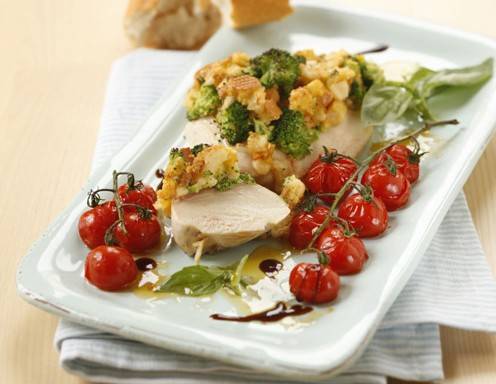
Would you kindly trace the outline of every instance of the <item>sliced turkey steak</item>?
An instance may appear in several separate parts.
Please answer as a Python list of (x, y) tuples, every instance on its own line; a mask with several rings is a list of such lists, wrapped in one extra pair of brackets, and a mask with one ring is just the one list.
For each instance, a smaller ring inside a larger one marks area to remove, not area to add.
[(210, 117), (207, 117), (196, 120), (188, 122), (185, 126), (183, 133), (183, 135), (188, 145), (192, 147), (199, 144), (204, 144), (213, 145), (218, 144), (223, 142), (221, 137), (219, 128), (217, 124), (214, 119)]
[(306, 173), (312, 164), (323, 152), (323, 147), (335, 149), (340, 153), (347, 156), (356, 157), (363, 149), (366, 145), (372, 134), (372, 127), (367, 127), (362, 124), (358, 113), (354, 112), (350, 112), (342, 123), (336, 126), (328, 128), (326, 131), (320, 133), (318, 139), (313, 142), (310, 148), (311, 153), (300, 160), (293, 160), (293, 169), (296, 176), (301, 177)]
[[(240, 170), (249, 174), (255, 178), (257, 182), (273, 190), (280, 190), (280, 186), (277, 180), (281, 180), (286, 176), (294, 174), (298, 177), (302, 177), (308, 170), (312, 164), (323, 152), (323, 146), (334, 149), (340, 153), (347, 156), (356, 157), (366, 145), (372, 134), (372, 127), (367, 127), (362, 124), (358, 113), (354, 112), (349, 112), (345, 120), (337, 126), (331, 127), (325, 131), (320, 133), (318, 139), (314, 141), (310, 147), (310, 154), (301, 159), (295, 159), (285, 154), (277, 149), (272, 157), (280, 163), (282, 162), (287, 170), (282, 177), (274, 177), (273, 172), (265, 175), (258, 175), (252, 164), (252, 159), (244, 144), (239, 144), (235, 146), (238, 156), (238, 161)], [(203, 118), (198, 120), (187, 123), (184, 130), (184, 137), (189, 146), (192, 146), (203, 143), (212, 145), (224, 142), (220, 136), (219, 129), (214, 119), (210, 118)]]
[(194, 254), (197, 250), (201, 246), (204, 254), (225, 248), (234, 247), (252, 240), (269, 231), (275, 226), (283, 221), (289, 214), (290, 210), (280, 196), (257, 184), (243, 184), (223, 192), (212, 189), (204, 190), (196, 194), (189, 195), (182, 199), (173, 201), (171, 214), (172, 228), (175, 241), (187, 254)]

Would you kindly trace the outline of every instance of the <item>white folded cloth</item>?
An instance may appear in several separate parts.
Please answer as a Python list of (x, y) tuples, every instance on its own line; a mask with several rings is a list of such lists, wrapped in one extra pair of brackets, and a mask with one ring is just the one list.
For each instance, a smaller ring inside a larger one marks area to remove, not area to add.
[[(435, 380), (443, 377), (441, 352), (438, 324), (467, 329), (496, 332), (496, 285), (482, 250), (463, 194), (460, 194), (449, 211), (415, 273), (386, 316), (380, 328), (362, 356), (353, 367), (339, 377), (323, 381), (327, 383), (386, 383), (386, 375), (409, 380)], [(234, 366), (177, 353), (129, 340), (62, 320), (55, 335), (55, 344), (60, 353), (60, 363), (68, 371), (90, 380), (105, 383), (234, 383), (238, 384), (284, 382), (288, 381)], [(95, 168), (107, 160), (132, 138), (155, 103), (170, 92), (174, 83), (194, 57), (193, 53), (139, 49), (116, 61), (112, 67), (93, 164)]]

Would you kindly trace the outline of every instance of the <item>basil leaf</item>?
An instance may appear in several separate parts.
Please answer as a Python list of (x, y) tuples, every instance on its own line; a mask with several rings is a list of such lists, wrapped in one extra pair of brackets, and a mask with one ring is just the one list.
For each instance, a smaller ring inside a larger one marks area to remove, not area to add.
[(478, 65), (462, 68), (442, 70), (437, 72), (422, 68), (413, 75), (409, 83), (415, 87), (421, 97), (427, 99), (440, 91), (446, 87), (469, 86), (480, 84), (491, 78), (493, 71), (493, 59), (489, 58)]
[(413, 99), (413, 93), (405, 87), (397, 84), (388, 83), (384, 84), (374, 84), (365, 95), (362, 103), (361, 118), (364, 124), (369, 125), (379, 125), (394, 121), (400, 118), (406, 111), (412, 103)]
[(383, 84), (375, 83), (368, 91), (363, 99), (361, 114), (362, 121), (367, 125), (379, 125), (399, 120), (407, 110), (416, 111), (419, 118), (424, 121), (434, 120), (434, 117), (430, 111), (427, 102), (429, 98), (449, 87), (471, 86), (483, 83), (492, 77), (493, 71), (493, 59), (489, 58), (478, 65), (469, 67), (436, 71), (425, 68), (421, 68), (415, 72), (407, 82), (388, 82)]
[(415, 71), (408, 81), (408, 83), (411, 87), (415, 88), (417, 84), (421, 83), (423, 81), (427, 78), (431, 76), (436, 72), (434, 71), (424, 67), (420, 67), (416, 72)]
[(188, 296), (200, 296), (212, 294), (224, 286), (226, 282), (230, 280), (232, 273), (228, 271), (217, 268), (211, 268), (198, 265), (186, 267), (172, 275), (158, 290), (160, 292), (164, 292), (175, 293)]

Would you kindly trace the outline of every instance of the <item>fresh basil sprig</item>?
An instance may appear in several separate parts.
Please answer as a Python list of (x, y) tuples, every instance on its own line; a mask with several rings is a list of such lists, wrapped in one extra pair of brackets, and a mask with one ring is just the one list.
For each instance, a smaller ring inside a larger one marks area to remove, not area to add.
[(481, 84), (491, 78), (493, 71), (493, 59), (489, 58), (478, 65), (469, 67), (454, 69), (448, 69), (435, 72), (426, 68), (420, 68), (410, 79), (409, 84), (415, 87), (420, 96), (426, 99), (441, 91), (446, 87), (469, 86)]
[(420, 68), (406, 82), (397, 82), (387, 81), (374, 84), (366, 93), (361, 108), (361, 118), (365, 125), (379, 125), (399, 120), (407, 110), (414, 110), (423, 121), (430, 121), (434, 119), (427, 105), (428, 99), (446, 89), (454, 87), (465, 87), (484, 83), (492, 77), (493, 69), (493, 59), (489, 58), (478, 65), (464, 68), (435, 71), (425, 68)]
[(240, 289), (243, 282), (241, 274), (242, 269), (249, 255), (245, 255), (240, 262), (227, 267), (211, 267), (200, 265), (188, 266), (175, 273), (162, 285), (156, 291), (161, 292), (175, 293), (182, 295), (195, 297), (213, 294), (220, 289), (225, 287), (229, 288), (237, 294), (241, 293)]

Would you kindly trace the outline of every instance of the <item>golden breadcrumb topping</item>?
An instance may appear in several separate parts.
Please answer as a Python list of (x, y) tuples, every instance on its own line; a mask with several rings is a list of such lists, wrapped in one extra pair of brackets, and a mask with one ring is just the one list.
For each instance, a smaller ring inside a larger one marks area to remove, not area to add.
[(292, 175), (285, 178), (283, 183), (283, 187), (280, 195), (290, 208), (291, 209), (295, 208), (302, 200), (304, 196), (305, 190), (305, 184), (299, 179), (294, 175)]
[(265, 135), (255, 132), (250, 132), (246, 145), (247, 150), (252, 160), (252, 166), (257, 174), (262, 176), (267, 174), (271, 171), (272, 167), (272, 156), (275, 149), (275, 145), (269, 142), (267, 135)]
[(174, 199), (183, 197), (192, 193), (197, 193), (204, 189), (211, 188), (216, 188), (220, 190), (224, 190), (238, 183), (250, 181), (241, 174), (238, 165), (236, 152), (233, 148), (222, 145), (175, 149), (171, 150), (170, 160), (164, 171), (164, 175), (162, 188), (157, 193), (159, 206), (163, 211), (166, 216), (170, 216), (172, 203)]
[(293, 217), (295, 213), (294, 209), (302, 200), (304, 196), (305, 190), (305, 186), (303, 182), (294, 175), (292, 175), (285, 178), (282, 184), (283, 186), (280, 195), (287, 204), (292, 211), (282, 222), (275, 226), (271, 230), (271, 236), (275, 238), (285, 238), (288, 236), (291, 223)]

